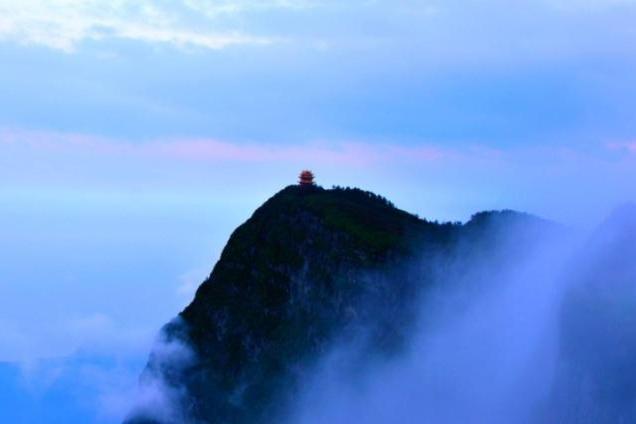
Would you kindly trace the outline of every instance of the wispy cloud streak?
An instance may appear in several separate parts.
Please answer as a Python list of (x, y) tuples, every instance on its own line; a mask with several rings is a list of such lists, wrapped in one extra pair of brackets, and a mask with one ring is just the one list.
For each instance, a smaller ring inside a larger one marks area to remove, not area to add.
[[(22, 146), (34, 150), (64, 153), (89, 153), (95, 155), (139, 157), (144, 158), (165, 158), (190, 161), (267, 162), (298, 161), (327, 162), (354, 165), (361, 165), (394, 161), (436, 161), (460, 156), (458, 151), (431, 145), (409, 147), (389, 144), (375, 144), (353, 141), (347, 141), (339, 143), (327, 142), (319, 142), (297, 145), (289, 145), (254, 143), (240, 143), (207, 138), (157, 140), (140, 143), (134, 143), (77, 133), (44, 132), (0, 129), (0, 144)], [(487, 154), (496, 156), (495, 150), (490, 149)]]
[[(0, 39), (15, 41), (22, 44), (35, 44), (72, 53), (81, 42), (109, 39), (124, 39), (143, 42), (168, 44), (177, 47), (191, 47), (209, 49), (220, 49), (236, 45), (264, 45), (280, 41), (274, 38), (249, 34), (242, 31), (221, 28), (220, 22), (212, 21), (211, 18), (221, 18), (250, 7), (251, 2), (221, 2), (208, 5), (199, 1), (176, 2), (171, 8), (148, 0), (137, 1), (121, 0), (107, 2), (96, 0), (83, 1), (67, 0), (27, 0), (16, 2), (9, 0), (0, 0)], [(196, 26), (188, 14), (205, 12), (206, 19)], [(284, 2), (264, 2), (272, 7), (284, 7)]]
[(610, 150), (622, 152), (625, 152), (629, 154), (635, 154), (636, 156), (636, 141), (632, 141), (630, 142), (613, 142), (607, 143), (607, 146)]
[[(0, 129), (0, 177), (10, 184), (3, 187), (6, 198), (21, 199), (38, 193), (58, 199), (62, 194), (77, 198), (73, 190), (83, 190), (82, 198), (104, 197), (106, 192), (125, 193), (139, 189), (156, 191), (157, 195), (181, 199), (186, 190), (194, 198), (205, 198), (210, 189), (230, 197), (238, 193), (248, 197), (261, 198), (284, 184), (293, 182), (299, 169), (308, 167), (319, 173), (321, 185), (352, 184), (380, 192), (394, 191), (396, 200), (411, 210), (422, 209), (426, 216), (463, 217), (469, 211), (497, 207), (508, 207), (525, 210), (557, 219), (571, 215), (573, 210), (606, 212), (606, 205), (614, 205), (634, 198), (633, 180), (636, 174), (636, 156), (627, 148), (613, 149), (600, 140), (594, 148), (579, 148), (570, 145), (546, 144), (534, 146), (494, 146), (486, 141), (449, 144), (433, 140), (415, 142), (357, 139), (328, 139), (299, 142), (295, 144), (244, 142), (210, 138), (156, 138), (141, 142), (77, 133)], [(426, 205), (417, 199), (426, 192)]]

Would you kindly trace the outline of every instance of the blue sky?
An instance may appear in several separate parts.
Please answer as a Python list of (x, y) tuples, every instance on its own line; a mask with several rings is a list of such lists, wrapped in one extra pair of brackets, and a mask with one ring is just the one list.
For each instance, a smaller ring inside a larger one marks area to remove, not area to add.
[(617, 204), (636, 199), (636, 0), (495, 0), (365, 1), (298, 0), (152, 1), (0, 0), (0, 252), (4, 260), (0, 262), (0, 384), (13, 388), (0, 396), (0, 420), (16, 422), (119, 422), (157, 329), (186, 305), (198, 283), (207, 275), (231, 231), (276, 190), (294, 182), (299, 170), (313, 168), (319, 183), (358, 186), (386, 195), (399, 206), (429, 219), (464, 220), (479, 209), (518, 208), (582, 227), (592, 226)]

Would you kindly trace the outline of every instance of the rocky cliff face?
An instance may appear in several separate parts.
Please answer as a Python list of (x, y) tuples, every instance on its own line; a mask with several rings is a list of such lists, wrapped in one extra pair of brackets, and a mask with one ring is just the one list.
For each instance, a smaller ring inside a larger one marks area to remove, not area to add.
[[(179, 422), (208, 423), (282, 423), (287, 406), (294, 398), (315, 363), (338, 339), (356, 339), (361, 347), (358, 354), (368, 357), (390, 357), (400, 352), (415, 322), (417, 299), (438, 282), (437, 274), (445, 263), (461, 261), (461, 252), (467, 248), (497, 261), (496, 252), (504, 252), (508, 255), (520, 254), (513, 244), (501, 250), (500, 231), (519, 225), (539, 231), (550, 224), (529, 216), (510, 212), (477, 214), (468, 224), (440, 224), (427, 221), (398, 209), (384, 198), (356, 189), (350, 189), (290, 186), (275, 195), (256, 211), (250, 219), (234, 231), (210, 276), (199, 288), (191, 304), (162, 330), (166, 345), (185, 346), (186, 353), (178, 357), (154, 351), (142, 379), (160, 378), (176, 408), (161, 414), (151, 407), (134, 411), (127, 422), (131, 424)], [(525, 237), (534, 238), (532, 230)]]

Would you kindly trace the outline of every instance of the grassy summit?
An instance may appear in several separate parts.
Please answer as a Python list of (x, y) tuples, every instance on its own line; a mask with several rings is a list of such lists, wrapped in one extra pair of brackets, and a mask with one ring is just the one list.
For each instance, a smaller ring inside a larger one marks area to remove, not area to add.
[(355, 188), (341, 188), (337, 187), (329, 190), (317, 187), (288, 186), (270, 199), (254, 215), (255, 219), (260, 213), (297, 213), (302, 211), (313, 214), (323, 220), (324, 224), (336, 231), (340, 231), (353, 237), (360, 245), (377, 254), (382, 254), (393, 248), (404, 247), (410, 233), (426, 223), (413, 215), (399, 209), (386, 199), (373, 193)]

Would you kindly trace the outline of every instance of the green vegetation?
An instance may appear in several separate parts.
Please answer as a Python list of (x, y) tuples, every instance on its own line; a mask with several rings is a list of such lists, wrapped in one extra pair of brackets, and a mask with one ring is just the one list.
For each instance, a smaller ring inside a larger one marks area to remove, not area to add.
[[(312, 185), (286, 187), (267, 201), (243, 224), (234, 231), (210, 276), (199, 288), (194, 300), (181, 314), (185, 327), (166, 327), (167, 336), (180, 339), (191, 345), (198, 359), (195, 366), (179, 371), (180, 390), (186, 388), (193, 402), (188, 407), (196, 422), (243, 423), (257, 424), (269, 422), (280, 413), (287, 399), (303, 381), (297, 370), (307, 369), (339, 337), (360, 337), (360, 329), (364, 327), (365, 341), (360, 343), (366, 357), (393, 355), (401, 349), (413, 324), (417, 296), (432, 280), (432, 275), (421, 272), (440, 255), (449, 255), (464, 225), (431, 223), (397, 208), (385, 198), (360, 189), (336, 187), (327, 189)], [(423, 269), (413, 270), (415, 261)]]

